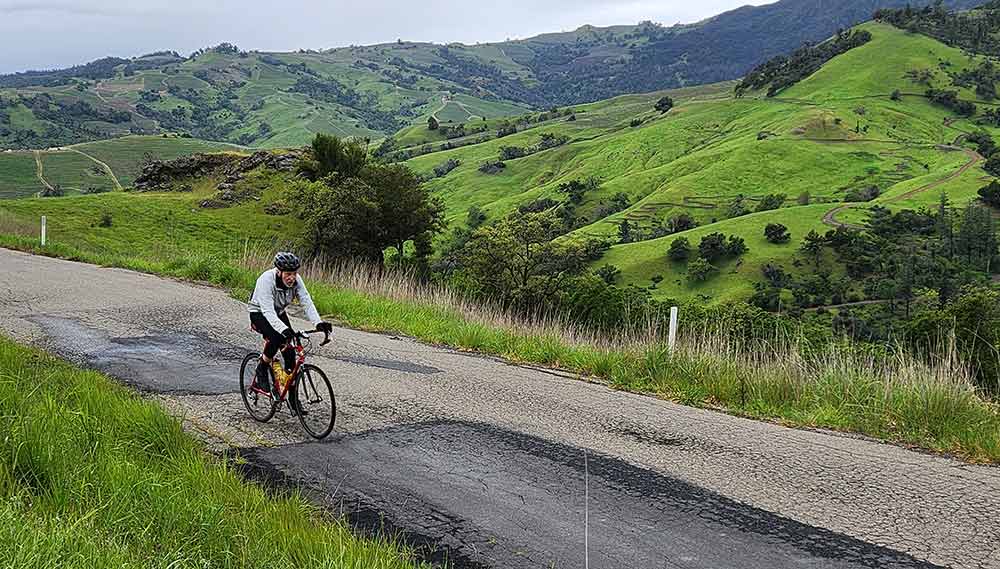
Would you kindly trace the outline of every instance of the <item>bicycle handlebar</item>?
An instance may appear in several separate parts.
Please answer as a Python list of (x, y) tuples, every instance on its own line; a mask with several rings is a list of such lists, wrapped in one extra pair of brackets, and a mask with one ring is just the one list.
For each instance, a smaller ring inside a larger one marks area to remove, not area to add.
[(330, 342), (330, 332), (314, 329), (313, 330), (303, 331), (297, 331), (295, 336), (301, 339), (307, 339), (309, 335), (323, 333), (325, 336), (323, 341), (319, 346), (324, 346)]

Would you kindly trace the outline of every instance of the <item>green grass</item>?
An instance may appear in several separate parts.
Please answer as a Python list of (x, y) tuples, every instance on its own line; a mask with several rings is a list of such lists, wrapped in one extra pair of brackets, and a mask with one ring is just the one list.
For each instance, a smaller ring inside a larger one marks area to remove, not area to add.
[(112, 179), (101, 166), (86, 156), (72, 151), (42, 152), (41, 157), (46, 181), (54, 185), (58, 184), (63, 190), (68, 192), (79, 193), (89, 188), (98, 188), (104, 191), (114, 191), (116, 187)]
[(357, 538), (342, 521), (329, 520), (297, 495), (273, 496), (245, 480), (228, 464), (211, 458), (183, 431), (178, 421), (168, 416), (154, 403), (145, 401), (98, 373), (80, 370), (35, 350), (23, 348), (0, 336), (0, 512), (0, 566), (21, 568), (218, 567), (359, 567), (413, 567), (411, 557), (392, 541)]
[[(769, 263), (780, 266), (790, 273), (797, 274), (809, 271), (808, 265), (797, 268), (792, 265), (799, 243), (804, 235), (813, 230), (823, 233), (830, 228), (822, 223), (823, 214), (830, 209), (830, 205), (820, 204), (756, 213), (653, 240), (614, 246), (594, 267), (611, 264), (619, 268), (627, 282), (648, 287), (652, 285), (652, 278), (659, 274), (664, 280), (652, 291), (655, 298), (674, 298), (683, 301), (704, 300), (715, 303), (744, 299), (753, 293), (753, 283), (762, 280), (761, 268)], [(686, 263), (671, 262), (666, 256), (671, 244), (676, 239), (687, 238), (693, 250), (692, 259), (697, 253), (697, 246), (703, 236), (716, 232), (743, 236), (750, 251), (738, 259), (729, 259), (718, 264), (719, 273), (700, 283), (691, 283), (687, 280)], [(772, 244), (765, 239), (763, 231), (768, 223), (781, 223), (788, 227), (792, 240), (783, 244)]]
[(0, 199), (9, 198), (15, 198), (33, 195), (40, 191), (44, 188), (36, 175), (36, 164), (33, 154), (29, 152), (0, 152)]
[[(254, 201), (235, 207), (219, 209), (203, 209), (197, 205), (207, 194), (208, 189), (198, 188), (195, 193), (139, 194), (117, 192), (88, 196), (75, 196), (60, 198), (36, 198), (6, 201), (0, 207), (0, 212), (5, 211), (26, 223), (37, 225), (41, 216), (46, 215), (49, 239), (54, 243), (69, 244), (84, 251), (100, 254), (153, 258), (179, 255), (186, 251), (234, 252), (241, 249), (245, 239), (282, 242), (293, 241), (298, 235), (298, 224), (287, 216), (271, 216), (264, 213), (263, 206), (274, 198), (273, 191), (266, 194), (261, 202)], [(111, 214), (111, 227), (103, 227), (99, 224), (106, 212)]]
[(105, 163), (112, 169), (122, 185), (126, 187), (131, 186), (141, 169), (142, 162), (147, 153), (156, 159), (167, 160), (194, 153), (230, 150), (240, 150), (240, 148), (230, 144), (175, 137), (147, 136), (127, 136), (119, 138), (75, 145), (74, 148), (91, 156)]

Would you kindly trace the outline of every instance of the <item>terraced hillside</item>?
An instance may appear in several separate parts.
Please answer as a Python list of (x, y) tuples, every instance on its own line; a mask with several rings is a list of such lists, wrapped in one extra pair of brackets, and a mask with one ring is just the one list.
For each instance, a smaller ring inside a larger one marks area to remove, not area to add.
[[(577, 208), (579, 226), (572, 235), (620, 240), (624, 221), (634, 242), (616, 244), (594, 267), (610, 262), (622, 271), (618, 282), (650, 287), (655, 276), (663, 277), (652, 293), (658, 297), (726, 299), (748, 297), (764, 263), (774, 263), (796, 273), (809, 270), (796, 260), (798, 245), (809, 230), (823, 232), (837, 223), (859, 222), (871, 205), (880, 204), (896, 209), (934, 205), (944, 190), (954, 206), (971, 202), (987, 177), (974, 150), (959, 151), (964, 134), (982, 129), (995, 134), (996, 127), (978, 124), (977, 117), (963, 118), (923, 96), (929, 87), (955, 89), (962, 100), (978, 100), (971, 88), (953, 86), (949, 73), (978, 66), (979, 60), (927, 37), (904, 32), (883, 23), (867, 23), (858, 28), (872, 34), (871, 41), (829, 61), (819, 71), (773, 98), (754, 92), (736, 99), (728, 85), (674, 94), (675, 107), (663, 115), (652, 108), (662, 93), (621, 98), (574, 108), (576, 121), (563, 117), (528, 126), (516, 134), (465, 147), (423, 155), (409, 160), (415, 169), (430, 174), (434, 167), (452, 159), (460, 164), (444, 176), (427, 182), (445, 199), (452, 224), (461, 224), (470, 206), (480, 207), (493, 219), (524, 205), (567, 201), (560, 187), (574, 180), (596, 179), (600, 186), (585, 193)], [(751, 250), (738, 261), (723, 262), (719, 276), (697, 285), (687, 282), (685, 264), (670, 263), (666, 255), (672, 241), (683, 236), (696, 247), (701, 235), (713, 232), (742, 236)], [(490, 175), (479, 170), (483, 163), (497, 160), (504, 146), (535, 148), (544, 133), (568, 138), (566, 144), (504, 161), (505, 167)], [(793, 236), (788, 243), (777, 245), (764, 241), (763, 228), (769, 223), (783, 223)], [(694, 230), (649, 239), (667, 232), (663, 227), (683, 213), (700, 225)], [(735, 204), (752, 213), (776, 193), (780, 209), (732, 218)], [(997, 104), (979, 100), (981, 111)]]

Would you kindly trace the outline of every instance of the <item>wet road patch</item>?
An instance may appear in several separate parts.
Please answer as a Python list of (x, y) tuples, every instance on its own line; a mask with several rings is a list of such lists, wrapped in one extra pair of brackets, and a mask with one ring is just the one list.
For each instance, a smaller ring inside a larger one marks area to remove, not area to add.
[(378, 511), (397, 528), (437, 546), (456, 567), (584, 567), (586, 534), (590, 567), (779, 568), (934, 568), (910, 556), (820, 528), (812, 527), (729, 499), (699, 487), (616, 459), (487, 425), (444, 421), (401, 426), (340, 437), (329, 441), (247, 450), (244, 456), (257, 465), (286, 473), (328, 506), (362, 520)]
[(167, 394), (221, 394), (239, 392), (239, 368), (242, 358), (240, 347), (222, 346), (206, 336), (183, 332), (132, 337), (114, 337), (101, 330), (68, 318), (42, 315), (27, 318), (44, 329), (54, 350), (61, 355), (107, 374), (141, 390)]

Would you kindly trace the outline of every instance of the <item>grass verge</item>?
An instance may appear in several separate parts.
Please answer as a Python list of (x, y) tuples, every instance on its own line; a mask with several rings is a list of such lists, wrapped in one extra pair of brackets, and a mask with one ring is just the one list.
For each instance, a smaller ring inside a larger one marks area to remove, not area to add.
[(224, 462), (212, 460), (180, 426), (154, 403), (144, 401), (100, 374), (75, 368), (65, 362), (0, 337), (0, 552), (0, 566), (24, 568), (219, 567), (274, 567), (401, 568), (414, 566), (407, 552), (391, 541), (360, 539), (343, 522), (327, 520), (298, 496), (274, 497), (246, 482)]
[[(950, 345), (944, 345), (932, 363), (919, 362), (901, 351), (890, 358), (874, 358), (849, 350), (831, 350), (822, 356), (806, 356), (793, 339), (777, 338), (772, 342), (749, 345), (728, 341), (724, 335), (708, 330), (682, 330), (678, 348), (671, 353), (655, 333), (634, 332), (616, 337), (597, 336), (558, 320), (519, 318), (503, 311), (465, 301), (446, 290), (424, 287), (399, 274), (369, 272), (363, 267), (336, 267), (306, 266), (303, 271), (319, 311), (358, 329), (402, 333), (428, 342), (495, 355), (515, 361), (545, 365), (607, 380), (614, 388), (651, 394), (689, 405), (712, 408), (747, 417), (778, 421), (789, 426), (816, 427), (859, 433), (890, 442), (953, 454), (972, 462), (1000, 462), (1000, 406), (977, 393), (968, 371)], [(247, 299), (256, 277), (269, 259), (251, 252), (224, 259), (212, 254), (193, 251), (183, 257), (165, 260), (92, 253), (61, 245), (40, 248), (32, 237), (0, 236), (0, 245), (37, 253), (201, 281), (226, 287), (236, 299)]]

